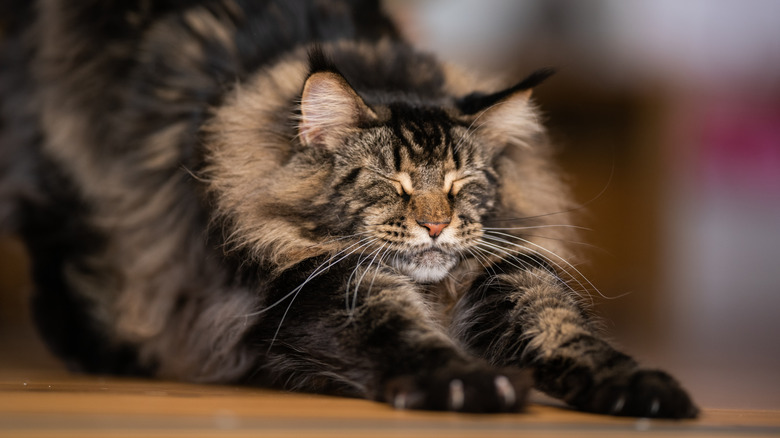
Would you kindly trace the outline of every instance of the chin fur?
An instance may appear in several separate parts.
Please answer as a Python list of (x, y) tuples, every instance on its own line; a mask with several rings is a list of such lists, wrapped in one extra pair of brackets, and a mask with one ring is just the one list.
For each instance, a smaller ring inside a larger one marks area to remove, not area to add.
[(423, 251), (403, 257), (399, 257), (396, 262), (396, 267), (405, 274), (413, 278), (416, 282), (426, 284), (439, 282), (444, 279), (457, 263), (457, 258), (453, 255), (435, 249)]

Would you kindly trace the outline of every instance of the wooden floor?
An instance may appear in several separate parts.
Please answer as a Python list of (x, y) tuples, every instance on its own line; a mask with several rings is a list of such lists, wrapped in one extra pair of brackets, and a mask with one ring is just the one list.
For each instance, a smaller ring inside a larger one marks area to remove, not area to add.
[(766, 411), (706, 410), (699, 420), (688, 421), (659, 421), (643, 419), (624, 419), (579, 413), (556, 407), (533, 404), (522, 414), (482, 415), (396, 411), (385, 405), (361, 400), (284, 393), (247, 388), (75, 375), (55, 370), (0, 370), (0, 437), (24, 438), (29, 437), (186, 437), (235, 436), (282, 437), (403, 437), (426, 436), (467, 437), (542, 436), (613, 437), (639, 434), (643, 436), (734, 437), (780, 436), (780, 412)]
[(581, 413), (550, 405), (550, 401), (536, 397), (523, 414), (484, 415), (399, 411), (382, 404), (361, 400), (287, 393), (249, 388), (69, 374), (45, 349), (29, 325), (0, 330), (0, 438), (195, 437), (449, 437), (554, 437), (561, 436), (591, 438), (633, 436), (656, 437), (780, 437), (780, 411), (704, 410), (699, 419), (688, 421), (666, 421), (618, 418)]

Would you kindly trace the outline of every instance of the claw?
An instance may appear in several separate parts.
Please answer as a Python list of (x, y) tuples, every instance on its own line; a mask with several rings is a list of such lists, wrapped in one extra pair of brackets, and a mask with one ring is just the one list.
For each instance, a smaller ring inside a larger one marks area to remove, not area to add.
[(625, 405), (625, 400), (626, 402), (625, 396), (620, 396), (616, 401), (612, 409), (612, 413), (615, 414), (619, 413), (623, 408)]
[(449, 385), (449, 408), (454, 411), (457, 411), (463, 408), (465, 398), (463, 382), (459, 379), (453, 379)]
[(394, 398), (393, 403), (394, 408), (397, 409), (402, 410), (406, 409), (407, 403), (407, 394), (403, 392), (397, 394)]
[(509, 407), (514, 405), (516, 401), (516, 396), (515, 391), (512, 385), (509, 380), (506, 376), (497, 376), (494, 381), (497, 393), (503, 398), (504, 404), (505, 407)]
[(660, 401), (656, 398), (654, 398), (651, 404), (650, 410), (650, 414), (651, 416), (655, 416), (659, 411), (660, 407)]

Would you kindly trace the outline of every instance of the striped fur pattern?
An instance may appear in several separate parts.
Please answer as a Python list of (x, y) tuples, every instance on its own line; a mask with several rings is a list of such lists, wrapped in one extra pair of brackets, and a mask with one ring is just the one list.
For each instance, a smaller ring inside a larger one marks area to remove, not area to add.
[(3, 41), (0, 221), (25, 239), (33, 262), (35, 318), (50, 347), (74, 369), (208, 382), (241, 383), (361, 397), (388, 402), (395, 407), (480, 412), (516, 411), (532, 385), (582, 410), (620, 415), (690, 418), (697, 411), (683, 389), (665, 372), (646, 370), (603, 340), (581, 301), (588, 284), (578, 273), (569, 243), (575, 239), (566, 187), (555, 168), (530, 91), (550, 73), (543, 70), (508, 88), (493, 87), (406, 45), (374, 1), (245, 0), (128, 2), (110, 7), (99, 1), (38, 0), (36, 8), (19, 1), (18, 16), (30, 18)]

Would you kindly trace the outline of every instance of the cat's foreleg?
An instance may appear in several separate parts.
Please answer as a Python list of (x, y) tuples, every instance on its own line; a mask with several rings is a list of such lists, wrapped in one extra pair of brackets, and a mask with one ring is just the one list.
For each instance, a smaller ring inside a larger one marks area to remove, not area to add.
[(632, 358), (616, 350), (600, 337), (589, 317), (579, 303), (579, 298), (543, 262), (529, 257), (520, 268), (517, 260), (494, 267), (473, 285), (472, 290), (464, 296), (455, 311), (452, 330), (472, 351), (498, 367), (517, 366), (533, 369), (536, 388), (581, 410), (614, 415), (650, 417), (687, 418), (696, 416), (697, 409), (687, 394), (673, 378), (664, 372), (640, 368)]
[[(335, 267), (309, 280), (305, 287), (266, 312), (253, 331), (252, 341), (266, 353), (252, 376), (257, 382), (298, 390), (357, 396), (387, 402), (398, 408), (496, 412), (518, 410), (531, 383), (530, 374), (516, 370), (501, 370), (463, 351), (432, 318), (427, 304), (409, 278), (381, 269), (342, 269)], [(292, 269), (270, 286), (279, 291), (292, 290), (307, 279), (306, 269)]]

